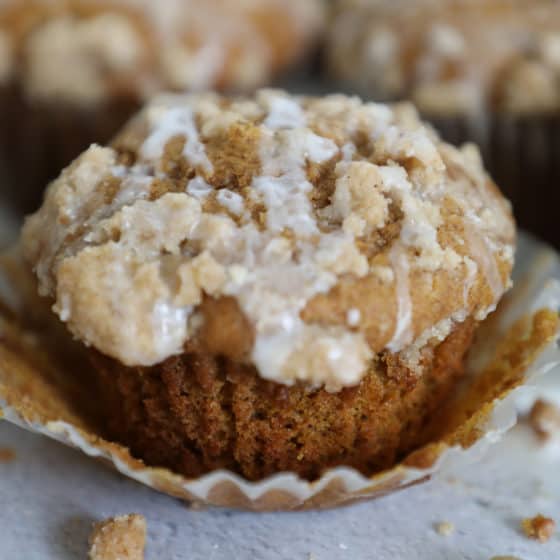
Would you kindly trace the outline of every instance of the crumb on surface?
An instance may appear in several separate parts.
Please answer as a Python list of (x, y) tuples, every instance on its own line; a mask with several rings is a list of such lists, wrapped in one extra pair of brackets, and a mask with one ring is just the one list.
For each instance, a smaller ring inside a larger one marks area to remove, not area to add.
[(435, 524), (435, 529), (438, 534), (444, 536), (449, 536), (454, 533), (455, 529), (455, 527), (453, 523), (447, 521), (443, 521)]
[(12, 461), (15, 460), (16, 456), (15, 450), (11, 448), (5, 447), (0, 447), (0, 463), (7, 463)]
[(542, 543), (548, 542), (555, 530), (555, 522), (553, 519), (546, 517), (539, 513), (537, 516), (530, 518), (526, 518), (521, 521), (521, 526), (524, 533), (528, 538), (536, 540)]
[(146, 535), (146, 521), (143, 515), (137, 514), (129, 514), (107, 519), (95, 524), (89, 540), (90, 547), (89, 554), (89, 560), (143, 560)]
[(555, 434), (555, 433), (560, 434), (560, 408), (553, 404), (545, 400), (539, 399), (534, 404), (529, 414), (528, 419), (530, 426), (541, 440), (547, 440)]
[(500, 555), (498, 556), (494, 556), (489, 560), (522, 560), (521, 558), (513, 556), (508, 555), (502, 556), (504, 555)]
[(186, 503), (187, 508), (193, 511), (204, 511), (208, 509), (208, 506), (202, 502), (192, 501), (193, 502)]

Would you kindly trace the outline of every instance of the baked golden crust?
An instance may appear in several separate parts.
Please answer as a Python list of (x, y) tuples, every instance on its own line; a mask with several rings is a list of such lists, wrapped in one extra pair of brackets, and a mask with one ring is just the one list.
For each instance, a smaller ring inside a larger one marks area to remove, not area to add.
[(557, 2), (549, 0), (398, 0), (394, 2), (363, 0), (340, 0), (330, 31), (327, 65), (334, 76), (357, 84), (364, 92), (373, 93), (376, 99), (412, 99), (423, 112), (430, 115), (471, 114), (487, 108), (502, 110), (508, 113), (556, 113), (560, 107), (560, 35), (558, 31), (560, 8)]
[(449, 395), (463, 372), (463, 358), (470, 344), (474, 326), (471, 320), (458, 326), (443, 343), (427, 345), (422, 351), (424, 374), (419, 376), (407, 366), (403, 356), (386, 353), (376, 356), (359, 386), (331, 394), (323, 389), (311, 391), (302, 385), (287, 387), (261, 379), (253, 367), (244, 366), (223, 357), (213, 357), (203, 349), (189, 347), (182, 356), (174, 357), (153, 368), (126, 368), (116, 361), (92, 352), (92, 359), (98, 375), (99, 397), (109, 435), (130, 447), (132, 453), (154, 466), (164, 466), (191, 478), (222, 468), (232, 470), (251, 480), (257, 480), (280, 471), (290, 471), (314, 480), (327, 468), (342, 465), (353, 467), (368, 475), (388, 467), (423, 443), (423, 429)]
[(509, 206), (483, 171), (475, 148), (456, 149), (444, 143), (406, 106), (387, 107), (340, 96), (321, 98), (291, 97), (279, 91), (260, 91), (254, 99), (229, 99), (210, 94), (162, 98), (149, 106), (123, 130), (110, 148), (91, 147), (51, 185), (43, 208), (27, 222), (22, 239), (28, 261), (36, 268), (42, 292), (56, 299), (55, 309), (76, 336), (126, 365), (154, 365), (182, 352), (184, 343), (195, 341), (217, 354), (256, 365), (261, 377), (289, 385), (298, 381), (335, 390), (360, 383), (370, 358), (382, 351), (405, 352), (411, 368), (418, 364), (421, 349), (432, 339), (443, 341), (455, 325), (471, 317), (479, 321), (493, 308), (508, 286), (513, 257), (514, 227)]

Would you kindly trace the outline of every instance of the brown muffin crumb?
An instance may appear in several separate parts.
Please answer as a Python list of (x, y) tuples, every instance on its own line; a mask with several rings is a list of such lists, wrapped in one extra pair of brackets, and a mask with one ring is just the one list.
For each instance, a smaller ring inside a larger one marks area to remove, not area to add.
[(143, 560), (146, 534), (146, 521), (143, 515), (137, 514), (130, 514), (121, 516), (110, 518), (95, 524), (89, 542), (90, 546), (89, 555), (89, 560)]
[(449, 536), (453, 534), (455, 530), (455, 527), (453, 523), (446, 521), (436, 523), (434, 527), (437, 533), (442, 536)]
[(548, 542), (555, 530), (555, 522), (552, 518), (545, 517), (541, 514), (539, 514), (532, 518), (526, 518), (521, 521), (521, 526), (524, 533), (528, 538), (536, 540), (542, 543)]
[(539, 399), (534, 404), (529, 414), (528, 419), (530, 426), (541, 440), (547, 440), (556, 433), (560, 434), (560, 409), (552, 403)]
[(16, 454), (14, 450), (10, 448), (4, 447), (6, 448), (0, 448), (0, 463), (7, 463), (12, 461), (16, 459)]

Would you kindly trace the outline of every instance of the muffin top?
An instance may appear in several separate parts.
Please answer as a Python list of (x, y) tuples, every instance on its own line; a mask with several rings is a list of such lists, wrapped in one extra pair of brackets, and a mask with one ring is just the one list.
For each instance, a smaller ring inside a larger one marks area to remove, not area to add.
[(409, 105), (386, 106), (340, 95), (319, 98), (290, 96), (282, 91), (262, 90), (253, 98), (227, 98), (212, 94), (160, 97), (147, 106), (108, 147), (91, 146), (49, 186), (43, 207), (27, 221), (22, 236), (23, 251), (38, 276), (40, 293), (54, 298), (54, 310), (77, 338), (127, 365), (153, 365), (183, 351), (185, 344), (198, 344), (212, 353), (254, 365), (262, 377), (288, 385), (298, 381), (333, 391), (357, 383), (367, 373), (368, 363), (377, 352), (400, 352), (420, 374), (422, 367), (422, 348), (432, 339), (443, 340), (458, 321), (485, 318), (509, 286), (515, 233), (510, 207), (484, 171), (474, 146), (458, 149), (441, 141)]
[(353, 82), (379, 99), (411, 98), (422, 111), (431, 114), (461, 114), (489, 109), (516, 113), (543, 113), (560, 110), (560, 3), (555, 0), (340, 0), (330, 33), (329, 58), (330, 69), (336, 77)]
[(324, 9), (320, 0), (243, 0), (62, 0), (0, 0), (0, 83), (16, 82), (30, 98), (86, 104), (96, 103), (118, 95), (144, 98), (164, 89), (181, 91), (217, 88), (228, 89), (251, 89), (268, 81), (273, 73), (299, 57), (316, 34), (324, 19)]

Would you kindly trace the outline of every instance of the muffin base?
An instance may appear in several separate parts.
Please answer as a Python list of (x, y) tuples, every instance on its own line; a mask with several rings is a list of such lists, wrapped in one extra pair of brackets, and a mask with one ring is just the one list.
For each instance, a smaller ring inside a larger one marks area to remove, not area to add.
[(0, 178), (8, 200), (15, 205), (18, 212), (27, 213), (33, 211), (40, 205), (43, 193), (48, 183), (59, 175), (62, 169), (70, 163), (93, 142), (102, 144), (108, 142), (119, 129), (140, 108), (140, 102), (130, 97), (115, 100), (87, 108), (63, 103), (31, 102), (16, 86), (0, 88), (0, 112), (2, 116), (2, 126), (0, 130), (0, 158), (5, 176)]
[(406, 366), (403, 356), (384, 354), (375, 357), (370, 371), (358, 386), (334, 393), (297, 386), (289, 387), (262, 380), (252, 366), (244, 366), (221, 357), (213, 357), (194, 347), (185, 349), (184, 354), (150, 368), (126, 368), (116, 361), (91, 351), (97, 375), (99, 398), (104, 423), (110, 437), (128, 446), (133, 454), (150, 465), (166, 467), (191, 478), (221, 468), (237, 472), (252, 481), (283, 471), (292, 471), (309, 480), (317, 478), (324, 469), (340, 465), (353, 467), (368, 475), (388, 467), (423, 443), (423, 429), (463, 375), (463, 360), (472, 340), (474, 322), (468, 321), (460, 325), (439, 345), (422, 349), (424, 372), (419, 376)]

